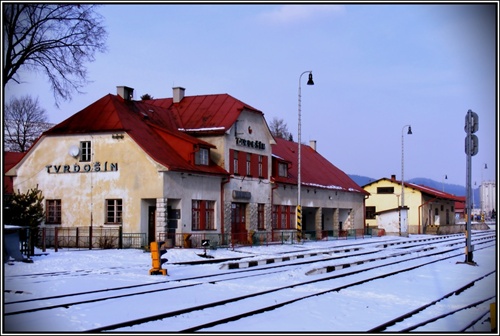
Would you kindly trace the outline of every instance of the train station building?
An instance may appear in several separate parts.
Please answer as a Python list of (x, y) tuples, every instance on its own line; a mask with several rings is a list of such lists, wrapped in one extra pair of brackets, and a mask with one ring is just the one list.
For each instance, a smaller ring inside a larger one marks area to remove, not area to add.
[[(273, 137), (270, 131), (263, 112), (227, 94), (185, 96), (185, 88), (175, 87), (170, 98), (134, 100), (132, 87), (118, 86), (116, 94), (108, 94), (45, 132), (40, 137), (23, 157), (6, 174), (13, 182), (13, 189), (22, 193), (37, 186), (43, 193), (46, 216), (41, 226), (51, 228), (101, 227), (108, 228), (119, 227), (125, 233), (143, 234), (147, 242), (170, 239), (172, 246), (182, 246), (184, 238), (189, 237), (191, 246), (196, 247), (208, 236), (222, 244), (245, 242), (252, 237), (269, 241), (277, 235), (294, 235), (297, 231), (298, 143)], [(343, 172), (319, 154), (314, 141), (309, 145), (301, 144), (301, 182), (302, 228), (305, 239), (323, 237), (348, 230), (363, 230), (365, 221), (364, 201), (368, 193)]]

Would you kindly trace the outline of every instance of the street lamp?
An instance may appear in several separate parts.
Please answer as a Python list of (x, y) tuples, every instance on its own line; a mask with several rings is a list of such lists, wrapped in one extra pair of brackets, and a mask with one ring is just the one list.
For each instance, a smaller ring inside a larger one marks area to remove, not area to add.
[(298, 189), (297, 212), (297, 224), (298, 238), (301, 239), (302, 228), (301, 215), (302, 211), (301, 210), (301, 79), (304, 74), (309, 73), (308, 82), (307, 80), (307, 85), (314, 85), (312, 71), (305, 71), (299, 76), (298, 99)]
[(401, 234), (401, 230), (403, 226), (403, 223), (406, 229), (406, 233), (408, 231), (406, 223), (407, 212), (403, 209), (404, 207), (404, 131), (405, 127), (408, 127), (408, 132), (406, 133), (410, 135), (412, 134), (411, 125), (405, 125), (402, 129), (402, 135), (401, 139), (402, 147), (401, 173), (401, 200), (400, 221), (400, 236)]
[(447, 180), (447, 175), (444, 175), (442, 183), (442, 190), (444, 193), (445, 188), (444, 190), (444, 180)]
[[(484, 204), (485, 192), (485, 188), (483, 176), (483, 169), (481, 172), (481, 181), (480, 190), (480, 196), (481, 214), (481, 219), (484, 219), (485, 215), (484, 216), (485, 211), (484, 208), (485, 208)], [(484, 166), (484, 170), (487, 169), (487, 165), (485, 162)]]

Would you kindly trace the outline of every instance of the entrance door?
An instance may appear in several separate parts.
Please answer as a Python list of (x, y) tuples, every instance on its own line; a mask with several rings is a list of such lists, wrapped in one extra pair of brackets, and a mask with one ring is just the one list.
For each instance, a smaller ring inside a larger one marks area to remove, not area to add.
[(231, 232), (233, 245), (235, 243), (246, 243), (247, 239), (247, 234), (245, 218), (246, 208), (246, 203), (232, 203), (231, 224)]
[(149, 243), (156, 241), (156, 229), (155, 231), (156, 223), (156, 215), (155, 217), (156, 210), (156, 206), (149, 206), (148, 209), (148, 246), (150, 245)]

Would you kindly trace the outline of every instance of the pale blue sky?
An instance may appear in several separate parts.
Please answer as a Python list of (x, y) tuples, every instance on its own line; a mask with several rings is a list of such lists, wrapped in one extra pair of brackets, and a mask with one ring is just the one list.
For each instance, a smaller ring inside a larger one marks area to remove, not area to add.
[(466, 166), (464, 121), (469, 108), (479, 114), (479, 153), (473, 157), (473, 184), (496, 179), (496, 81), (498, 61), (495, 13), (497, 9), (493, 1), (490, 8), (474, 5), (396, 4), (258, 5), (171, 5), (109, 4), (100, 8), (109, 33), (107, 54), (96, 54), (96, 62), (89, 64), (89, 77), (93, 82), (85, 88), (86, 95), (74, 95), (73, 100), (56, 108), (45, 78), (26, 74), (24, 84), (8, 84), (5, 97), (29, 93), (39, 97), (40, 104), (48, 111), (50, 122), (58, 123), (110, 92), (116, 94), (116, 85), (133, 86), (136, 99), (147, 92), (155, 98), (172, 97), (172, 86), (186, 87), (186, 95), (227, 93), (264, 112), (269, 124), (274, 117), (284, 119), (297, 141), (299, 75), (304, 71), (313, 70), (315, 86), (306, 86), (307, 75), (302, 76), (302, 141), (317, 140), (317, 150), (345, 173), (369, 176), (376, 179), (395, 175), (401, 178), (402, 132), (404, 125), (411, 124), (413, 135), (404, 135), (404, 179), (424, 177), (440, 181), (447, 175), (447, 183), (466, 185)]

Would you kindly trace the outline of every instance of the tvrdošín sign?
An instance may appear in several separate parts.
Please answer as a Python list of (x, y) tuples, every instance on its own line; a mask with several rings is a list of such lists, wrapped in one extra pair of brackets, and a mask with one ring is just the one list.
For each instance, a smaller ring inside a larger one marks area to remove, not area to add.
[(262, 150), (265, 150), (265, 143), (262, 143), (264, 142), (258, 140), (254, 141), (255, 140), (249, 140), (237, 137), (236, 138), (236, 143), (237, 145), (247, 147), (254, 148)]
[(107, 161), (102, 164), (99, 162), (90, 163), (82, 164), (75, 164), (71, 165), (67, 164), (61, 165), (47, 165), (45, 166), (47, 173), (51, 174), (68, 173), (76, 173), (99, 172), (109, 172), (118, 171), (118, 163), (108, 163)]

